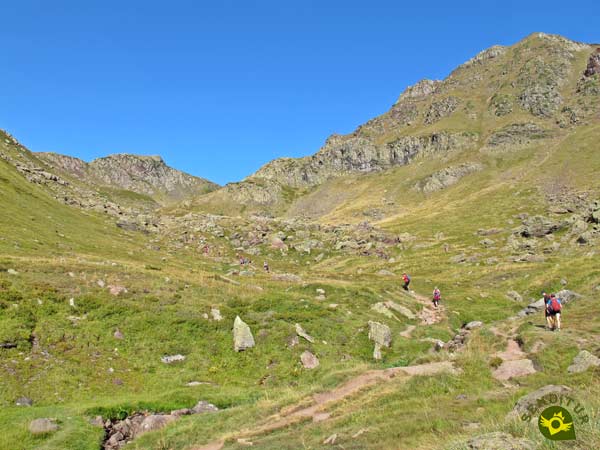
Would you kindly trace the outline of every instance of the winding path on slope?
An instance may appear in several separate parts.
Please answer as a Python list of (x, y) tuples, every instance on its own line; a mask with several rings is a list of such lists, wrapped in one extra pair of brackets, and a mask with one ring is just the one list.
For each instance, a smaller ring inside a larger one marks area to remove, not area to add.
[[(254, 427), (233, 432), (219, 440), (203, 445), (193, 447), (189, 450), (221, 450), (226, 442), (238, 441), (250, 445), (246, 439), (281, 429), (301, 421), (308, 420), (319, 422), (329, 419), (330, 414), (324, 411), (327, 407), (355, 394), (361, 390), (381, 382), (386, 382), (400, 376), (408, 379), (414, 376), (425, 376), (434, 375), (442, 372), (459, 373), (453, 362), (445, 361), (405, 367), (399, 367), (377, 370), (370, 370), (354, 377), (332, 390), (313, 395), (308, 406), (305, 398), (294, 405), (285, 407), (279, 413), (267, 418), (265, 422)], [(445, 313), (445, 308), (441, 305), (437, 309), (433, 307), (430, 299), (413, 291), (407, 292), (402, 291), (392, 292), (385, 292), (390, 295), (403, 297), (415, 300), (424, 306), (417, 316), (421, 321), (421, 325), (432, 325), (443, 320)], [(410, 338), (410, 334), (415, 326), (403, 335)]]
[[(203, 445), (193, 447), (189, 450), (221, 450), (225, 444), (225, 439), (229, 441), (240, 440), (244, 441), (251, 437), (271, 432), (291, 425), (304, 420), (311, 420), (315, 423), (329, 419), (329, 413), (322, 411), (327, 407), (379, 382), (387, 382), (401, 375), (407, 380), (414, 376), (429, 376), (444, 372), (453, 373), (459, 373), (453, 363), (448, 361), (404, 367), (397, 367), (379, 370), (371, 370), (352, 378), (341, 385), (332, 390), (313, 395), (311, 405), (307, 406), (286, 407), (277, 414), (267, 418), (264, 423), (253, 428), (240, 430), (231, 434), (226, 438)], [(306, 403), (302, 401), (296, 405), (303, 405)]]

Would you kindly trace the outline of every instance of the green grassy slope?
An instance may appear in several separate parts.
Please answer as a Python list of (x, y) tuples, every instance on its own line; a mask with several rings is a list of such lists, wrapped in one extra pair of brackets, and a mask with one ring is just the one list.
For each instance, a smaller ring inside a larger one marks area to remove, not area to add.
[[(325, 408), (332, 416), (321, 422), (306, 421), (250, 438), (256, 449), (330, 448), (323, 440), (337, 432), (336, 446), (355, 449), (374, 448), (440, 449), (487, 431), (505, 431), (532, 439), (538, 448), (557, 448), (530, 426), (503, 420), (520, 396), (546, 384), (569, 384), (591, 414), (591, 424), (578, 429), (578, 440), (568, 448), (600, 448), (598, 368), (574, 376), (565, 370), (581, 348), (598, 355), (600, 348), (599, 259), (597, 239), (581, 246), (569, 226), (539, 239), (516, 237), (524, 213), (559, 221), (577, 219), (579, 211), (560, 210), (560, 199), (589, 202), (600, 197), (598, 139), (600, 128), (597, 115), (589, 114), (578, 126), (561, 127), (555, 118), (542, 120), (515, 108), (513, 115), (497, 118), (488, 112), (490, 93), (516, 96), (510, 80), (491, 92), (471, 92), (471, 108), (417, 130), (421, 133), (452, 129), (477, 133), (480, 145), (475, 150), (459, 151), (376, 174), (340, 177), (306, 191), (284, 190), (289, 214), (308, 213), (318, 220), (295, 233), (290, 221), (269, 222), (268, 239), (259, 245), (250, 273), (235, 275), (240, 229), (260, 233), (264, 224), (259, 219), (223, 218), (223, 234), (206, 232), (193, 217), (188, 227), (170, 227), (157, 234), (128, 233), (116, 227), (112, 218), (59, 204), (43, 186), (30, 183), (9, 164), (0, 158), (0, 343), (12, 342), (17, 348), (0, 348), (0, 449), (99, 449), (104, 432), (88, 423), (93, 415), (114, 418), (135, 411), (168, 411), (208, 400), (223, 410), (216, 414), (185, 417), (162, 430), (146, 434), (127, 446), (136, 449), (189, 449), (224, 438), (226, 450), (244, 447), (235, 439), (238, 431), (256, 427), (284, 408), (310, 404), (311, 394), (327, 391), (368, 370), (451, 360), (462, 373), (384, 381)], [(415, 292), (428, 297), (435, 284), (442, 289), (445, 311), (441, 321), (429, 326), (397, 314), (393, 319), (370, 309), (373, 304), (391, 299), (418, 314), (425, 306), (401, 292), (399, 276), (404, 270), (412, 275)], [(566, 306), (562, 333), (544, 331), (541, 314), (507, 321), (545, 289), (556, 291), (565, 287), (584, 296)], [(492, 330), (514, 331), (538, 372), (503, 384), (490, 376), (506, 343)], [(383, 257), (335, 249), (334, 237), (353, 239), (341, 223), (359, 223), (367, 220), (401, 240), (382, 247)], [(484, 147), (494, 130), (520, 122), (534, 122), (551, 132), (542, 139), (497, 152)], [(414, 190), (416, 184), (438, 170), (472, 161), (485, 167), (444, 190), (427, 194)], [(457, 354), (433, 351), (431, 339), (450, 340), (464, 323), (476, 320), (485, 322)], [(367, 323), (373, 319), (391, 327), (393, 344), (374, 362)], [(231, 328), (237, 314), (251, 326), (257, 346), (243, 353), (234, 353)], [(61, 430), (48, 436), (34, 437), (26, 430), (31, 419), (57, 417)], [(292, 248), (309, 229), (324, 245), (308, 254)], [(261, 271), (262, 260), (268, 260), (274, 273), (296, 274), (302, 281), (279, 281)], [(310, 350), (321, 360), (318, 369), (305, 370), (299, 362), (303, 350)], [(289, 346), (297, 322), (316, 340)], [(269, 242), (279, 232), (289, 235), (287, 254), (270, 247)], [(186, 360), (169, 366), (160, 361), (162, 355), (185, 354)], [(212, 197), (219, 212), (238, 215), (236, 204), (220, 203)], [(576, 72), (562, 87), (565, 98), (576, 88)], [(411, 132), (406, 127), (377, 135), (379, 140)], [(204, 318), (214, 306), (221, 310), (222, 322)], [(14, 406), (19, 396), (31, 397), (33, 408)], [(0, 151), (15, 157), (16, 148), (0, 140)], [(203, 256), (199, 242), (208, 242), (216, 252)], [(506, 62), (498, 59), (489, 71), (494, 77)], [(124, 286), (128, 292), (111, 296), (109, 286)], [(508, 291), (520, 292), (522, 302), (508, 298)], [(580, 53), (575, 66), (585, 65), (585, 54)], [(317, 298), (316, 289), (326, 290), (326, 299)], [(468, 69), (460, 69), (456, 76), (468, 78)], [(176, 211), (180, 215), (190, 212), (185, 204)], [(409, 338), (399, 334), (415, 326)], [(535, 38), (522, 45), (537, 46)], [(113, 337), (118, 328), (125, 339)], [(585, 223), (593, 231), (599, 224)]]

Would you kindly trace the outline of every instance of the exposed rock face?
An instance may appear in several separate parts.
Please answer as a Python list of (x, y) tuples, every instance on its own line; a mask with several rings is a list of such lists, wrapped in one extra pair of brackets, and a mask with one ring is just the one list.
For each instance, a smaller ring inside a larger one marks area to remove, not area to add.
[(596, 50), (590, 57), (585, 71), (584, 72), (584, 77), (591, 77), (597, 74), (600, 74), (600, 49), (596, 49)]
[(427, 194), (445, 189), (457, 183), (460, 179), (469, 174), (482, 170), (483, 168), (482, 164), (472, 163), (466, 163), (458, 166), (450, 167), (441, 170), (431, 175), (415, 185), (415, 188)]
[(506, 53), (507, 49), (506, 47), (499, 45), (495, 45), (491, 47), (482, 51), (459, 67), (464, 68), (473, 65), (478, 64), (482, 64), (487, 61), (498, 57)]
[(522, 146), (531, 143), (532, 141), (546, 138), (550, 136), (549, 132), (548, 132), (537, 125), (532, 123), (518, 123), (516, 124), (509, 125), (493, 133), (489, 138), (487, 142), (487, 147), (505, 147), (509, 146), (513, 147), (518, 146)]
[(97, 159), (88, 164), (80, 159), (52, 153), (36, 153), (38, 157), (53, 168), (75, 177), (81, 181), (91, 185), (103, 185), (147, 195), (160, 202), (180, 200), (189, 195), (205, 193), (217, 189), (217, 185), (204, 179), (192, 176), (167, 166), (160, 156), (143, 156), (124, 154), (117, 154)]
[(452, 96), (433, 102), (430, 107), (425, 116), (424, 123), (427, 124), (432, 124), (447, 116), (451, 115), (456, 109), (460, 102), (458, 98)]
[(299, 159), (286, 158), (275, 160), (267, 164), (245, 182), (263, 179), (277, 182), (279, 184), (294, 187), (301, 187), (312, 186), (322, 183), (328, 179), (350, 173), (364, 173), (380, 171), (396, 166), (406, 165), (418, 157), (430, 156), (438, 154), (445, 154), (451, 151), (464, 149), (474, 144), (476, 136), (470, 134), (452, 133), (437, 133), (432, 135), (403, 137), (384, 145), (377, 145), (367, 138), (359, 136), (337, 137), (330, 139), (322, 149), (313, 156)]
[(409, 86), (401, 95), (398, 100), (398, 104), (401, 101), (411, 99), (418, 99), (432, 95), (443, 81), (438, 80), (434, 80), (424, 79), (412, 86)]
[(255, 342), (251, 331), (249, 326), (238, 316), (235, 317), (233, 330), (234, 340), (234, 350), (237, 352), (243, 351), (247, 349), (255, 346)]
[(567, 369), (569, 373), (578, 373), (583, 372), (592, 367), (600, 367), (600, 359), (588, 351), (587, 350), (583, 350), (575, 357), (571, 365)]

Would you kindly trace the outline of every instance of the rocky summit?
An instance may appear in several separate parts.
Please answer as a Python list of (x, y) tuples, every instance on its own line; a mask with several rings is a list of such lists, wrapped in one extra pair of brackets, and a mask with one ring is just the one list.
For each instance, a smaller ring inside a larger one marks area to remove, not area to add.
[[(7, 132), (0, 133), (0, 422), (0, 449), (168, 449), (176, 450), (338, 448), (367, 449), (542, 449), (559, 447), (539, 432), (539, 417), (547, 407), (560, 405), (571, 413), (577, 439), (563, 445), (579, 449), (600, 449), (600, 337), (600, 182), (600, 45), (576, 42), (555, 34), (533, 33), (511, 46), (493, 46), (462, 62), (443, 80), (426, 79), (389, 93), (391, 108), (345, 135), (334, 134), (305, 158), (277, 158), (239, 182), (221, 186), (169, 167), (159, 156), (112, 155), (89, 162), (57, 153), (33, 153)], [(548, 311), (543, 292), (561, 298), (561, 326)]]

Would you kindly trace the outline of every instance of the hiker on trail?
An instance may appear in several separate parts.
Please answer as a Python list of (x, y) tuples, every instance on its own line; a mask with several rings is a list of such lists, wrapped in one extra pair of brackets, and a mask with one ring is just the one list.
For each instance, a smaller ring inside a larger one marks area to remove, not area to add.
[(546, 292), (542, 292), (544, 303), (544, 314), (546, 322), (548, 329), (552, 329), (552, 318), (549, 313), (547, 304), (548, 305), (550, 301), (550, 296), (551, 295)]
[(439, 287), (435, 287), (433, 291), (433, 301), (432, 299), (435, 308), (437, 308), (441, 299), (441, 291), (437, 288)]
[(269, 273), (270, 269), (269, 271), (269, 266), (267, 261), (264, 261), (263, 266), (264, 271), (268, 273)]
[(550, 320), (548, 322), (552, 331), (560, 331), (561, 327), (561, 317), (562, 303), (560, 299), (555, 294), (551, 294), (549, 300), (546, 304), (546, 309), (549, 315)]
[(402, 274), (402, 279), (404, 283), (403, 285), (403, 289), (407, 291), (409, 290), (409, 285), (411, 280), (410, 276), (405, 273)]

